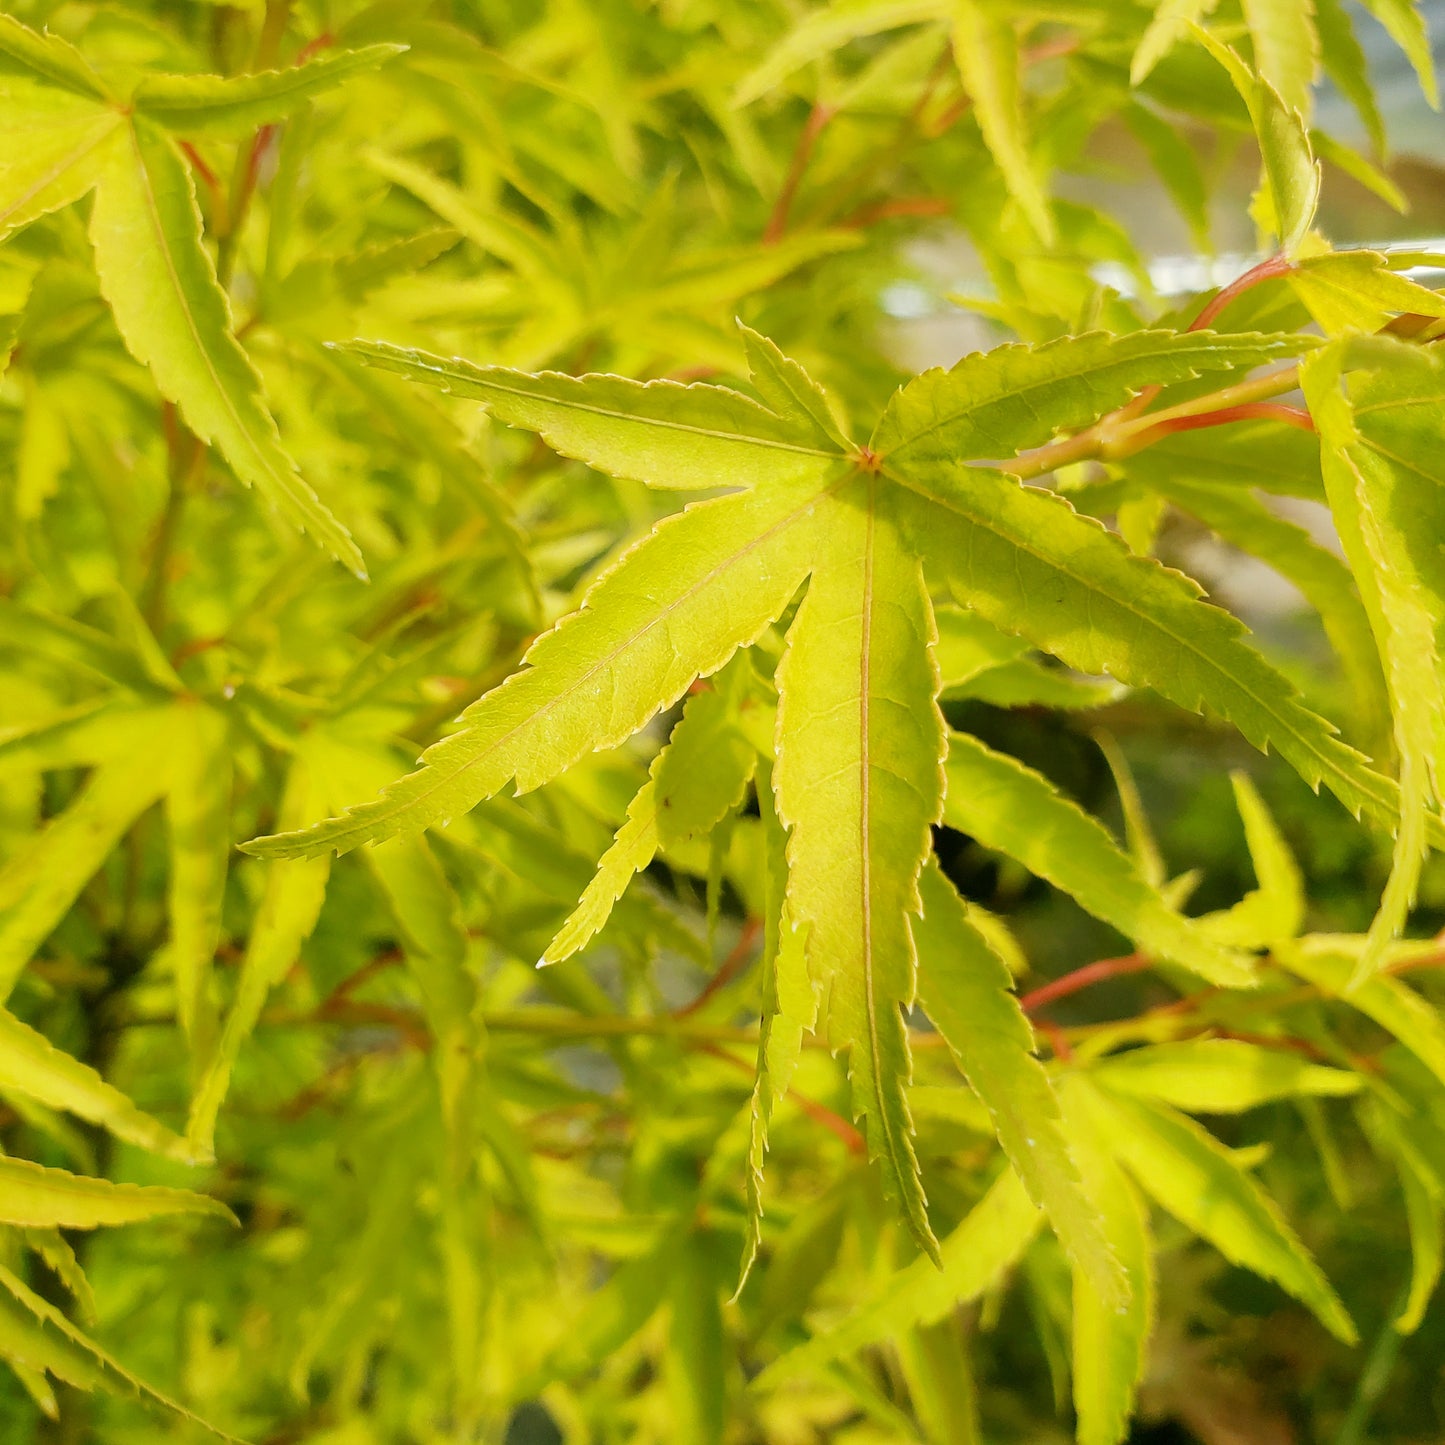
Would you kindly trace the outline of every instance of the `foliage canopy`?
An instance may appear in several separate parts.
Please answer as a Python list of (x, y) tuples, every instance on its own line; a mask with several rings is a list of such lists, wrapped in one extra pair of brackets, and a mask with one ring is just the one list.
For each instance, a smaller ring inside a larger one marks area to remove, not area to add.
[[(432, 0), (16, 0), (0, 18), (0, 1000), (0, 1335), (6, 1439), (376, 1441), (1126, 1440), (1136, 1413), (1175, 1419), (1209, 1445), (1294, 1418), (1307, 1439), (1418, 1439), (1445, 1426), (1425, 1388), (1445, 1327), (1430, 1311), (1445, 1252), (1445, 1028), (1431, 998), (1440, 889), (1428, 852), (1445, 837), (1444, 305), (1428, 250), (1332, 247), (1319, 218), (1334, 189), (1402, 208), (1361, 38), (1378, 24), (1437, 102), (1428, 36), (1409, 0), (1042, 4), (1029, 0)], [(1109, 185), (1125, 159), (1150, 165), (1192, 244), (1207, 251), (1244, 168), (1255, 260), (1197, 295), (1161, 295), (1124, 218), (1076, 197)], [(971, 258), (977, 350), (915, 375), (897, 316), (938, 285), (926, 245)], [(1188, 573), (1190, 539), (1273, 568), (1309, 608), (1252, 630)], [(1260, 1385), (1276, 1320), (1330, 1376), (1291, 1364), (1288, 1403)], [(1321, 79), (1356, 110), (1364, 151), (1316, 126)]]

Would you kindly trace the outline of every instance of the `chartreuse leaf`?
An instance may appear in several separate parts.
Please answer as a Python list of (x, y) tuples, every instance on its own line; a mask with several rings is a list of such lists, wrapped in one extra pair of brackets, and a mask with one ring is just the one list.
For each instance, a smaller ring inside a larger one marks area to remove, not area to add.
[(1411, 1243), (1412, 1265), (1409, 1291), (1393, 1326), (1401, 1334), (1412, 1334), (1419, 1326), (1437, 1286), (1445, 1261), (1445, 1221), (1442, 1217), (1442, 1182), (1409, 1138), (1407, 1124), (1377, 1098), (1368, 1101), (1360, 1113), (1360, 1120), (1375, 1149), (1392, 1160), (1399, 1178)]
[[(26, 76), (7, 75), (0, 70), (0, 241), (37, 218), (71, 204), (90, 192), (123, 131), (123, 119), (114, 109), (86, 96), (40, 84)], [(0, 24), (12, 27), (15, 23), (0, 14)]]
[(1198, 1113), (1239, 1113), (1285, 1097), (1349, 1096), (1359, 1092), (1363, 1080), (1348, 1071), (1317, 1065), (1284, 1047), (1270, 1048), (1241, 1040), (1223, 1038), (1178, 1041), (1151, 1045), (1107, 1057), (1093, 1066), (1091, 1076), (1107, 1085), (1110, 1091), (1159, 1101)]
[(8, 1269), (0, 1268), (0, 1356), (23, 1369), (50, 1375), (83, 1391), (103, 1388), (118, 1394), (133, 1393), (222, 1439), (234, 1440), (132, 1373), (76, 1328), (59, 1310), (31, 1290)]
[(574, 377), (552, 372), (534, 374), (437, 357), (376, 342), (353, 342), (341, 347), (367, 364), (485, 403), (490, 413), (507, 424), (538, 432), (554, 450), (608, 473), (661, 487), (691, 490), (785, 482), (810, 474), (847, 451), (830, 440), (823, 445), (807, 430), (785, 420), (736, 391), (712, 385), (656, 381), (642, 383), (611, 375)]
[(1140, 86), (1156, 66), (1180, 40), (1190, 33), (1191, 24), (1197, 24), (1212, 12), (1218, 0), (1161, 0), (1158, 5), (1134, 53), (1130, 68), (1130, 84)]
[(1100, 1137), (1085, 1107), (1075, 1105), (1076, 1079), (1065, 1078), (1058, 1094), (1072, 1155), (1080, 1171), (1084, 1191), (1101, 1224), (1101, 1231), (1130, 1286), (1127, 1304), (1117, 1305), (1099, 1291), (1089, 1274), (1075, 1263), (1073, 1277), (1072, 1340), (1072, 1381), (1080, 1445), (1115, 1445), (1127, 1437), (1137, 1389), (1146, 1363), (1145, 1348), (1153, 1326), (1157, 1280), (1148, 1215), (1136, 1191)]
[(798, 929), (788, 911), (786, 836), (774, 806), (771, 771), (759, 779), (757, 796), (763, 830), (764, 933), (762, 966), (763, 1000), (756, 1079), (752, 1097), (747, 1180), (748, 1220), (736, 1294), (741, 1292), (755, 1259), (761, 1240), (763, 1174), (773, 1113), (788, 1091), (805, 1036), (815, 1029), (820, 992), (809, 972), (807, 954), (808, 931)]
[(1005, 460), (1050, 440), (1057, 432), (1083, 427), (1122, 405), (1145, 386), (1185, 381), (1213, 372), (1252, 367), (1270, 359), (1295, 355), (1318, 344), (1313, 339), (1278, 335), (1142, 331), (1117, 336), (1097, 331), (1036, 346), (1010, 345), (967, 355), (951, 368), (926, 370), (893, 394), (868, 444), (889, 473), (906, 482), (926, 469), (949, 466), (966, 459)]
[(1146, 882), (1155, 889), (1163, 889), (1167, 880), (1167, 870), (1132, 771), (1122, 750), (1112, 735), (1099, 730), (1092, 735), (1110, 770), (1120, 802), (1128, 851)]
[[(1445, 370), (1416, 348), (1374, 342), (1370, 350), (1385, 364), (1345, 391), (1342, 372), (1350, 353), (1337, 347), (1322, 353), (1302, 369), (1302, 384), (1321, 439), (1323, 473), (1331, 511), (1376, 636), (1391, 699), (1399, 767), (1401, 809), (1391, 877), (1357, 966), (1362, 977), (1377, 968), (1389, 941), (1400, 931), (1411, 907), (1427, 847), (1427, 822), (1431, 807), (1445, 792), (1445, 691), (1437, 640), (1445, 619), (1445, 564), (1435, 540), (1445, 519), (1439, 484), (1430, 472), (1441, 470), (1426, 439), (1445, 393)], [(1369, 434), (1361, 434), (1354, 409), (1373, 417)]]
[(1190, 477), (1187, 463), (1172, 459), (1143, 468), (1143, 456), (1128, 464), (1129, 475), (1142, 474), (1147, 484), (1181, 509), (1193, 515), (1231, 545), (1266, 562), (1297, 588), (1318, 614), (1326, 634), (1340, 660), (1362, 736), (1373, 741), (1388, 724), (1389, 707), (1379, 658), (1369, 621), (1348, 568), (1336, 553), (1316, 542), (1305, 529), (1279, 515), (1248, 490), (1222, 488)]
[(212, 965), (221, 935), (221, 916), (230, 850), (230, 818), (232, 775), (230, 738), (225, 718), (212, 708), (181, 706), (172, 751), (173, 781), (164, 802), (170, 839), (169, 907), (171, 926), (169, 953), (177, 989), (177, 1012), (197, 1064), (206, 1060), (214, 1044), (217, 1022), (211, 983)]
[(828, 5), (808, 11), (756, 68), (749, 72), (737, 85), (732, 98), (734, 106), (744, 106), (777, 88), (785, 79), (809, 63), (829, 55), (851, 41), (906, 25), (943, 18), (947, 14), (948, 0), (832, 0)]
[(89, 224), (100, 284), (128, 348), (151, 369), (161, 393), (176, 404), (194, 434), (215, 445), (242, 481), (257, 488), (269, 502), (360, 576), (365, 571), (356, 543), (295, 470), (262, 399), (260, 378), (233, 335), (228, 300), (205, 248), (191, 173), (173, 142), (149, 122), (137, 116), (108, 148)]
[(1445, 1083), (1445, 1025), (1434, 1008), (1402, 981), (1380, 973), (1358, 982), (1355, 977), (1362, 940), (1352, 936), (1311, 935), (1291, 944), (1276, 945), (1272, 956), (1287, 969), (1317, 987), (1328, 996), (1339, 996), (1389, 1032), (1440, 1080)]
[(92, 1322), (96, 1315), (94, 1293), (73, 1248), (56, 1227), (24, 1229), (23, 1236), (27, 1247), (40, 1256), (70, 1294), (81, 1317)]
[(1022, 105), (1019, 39), (1011, 18), (995, 12), (981, 0), (953, 0), (951, 33), (955, 61), (985, 141), (1009, 191), (1044, 244), (1053, 246), (1058, 233), (1029, 151)]
[[(1311, 149), (1308, 131), (1299, 109), (1287, 102), (1269, 80), (1251, 70), (1232, 49), (1195, 23), (1190, 30), (1225, 69), (1247, 105), (1260, 149), (1265, 182), (1259, 198), (1263, 205), (1262, 224), (1278, 237), (1280, 251), (1292, 254), (1310, 230), (1318, 203), (1321, 180), (1320, 169)], [(1291, 0), (1258, 0), (1263, 5), (1289, 4)]]
[(1376, 155), (1383, 156), (1387, 147), (1385, 126), (1370, 78), (1368, 60), (1356, 34), (1351, 16), (1341, 0), (1315, 0), (1314, 9), (1323, 67), (1335, 87), (1350, 103), (1362, 121)]
[(1027, 869), (1073, 896), (1081, 906), (1137, 942), (1143, 951), (1181, 965), (1219, 984), (1246, 988), (1256, 980), (1249, 959), (1210, 939), (1204, 931), (1169, 907), (1100, 823), (1058, 792), (1046, 778), (1012, 758), (996, 752), (970, 735), (955, 733), (950, 736), (944, 821), (988, 847), (1013, 857)]
[(880, 1340), (897, 1337), (920, 1324), (930, 1324), (989, 1290), (1016, 1264), (1036, 1234), (1043, 1217), (1013, 1170), (1006, 1167), (983, 1197), (941, 1245), (939, 1266), (922, 1256), (892, 1276), (879, 1291), (836, 1326), (779, 1357), (755, 1379), (754, 1388), (762, 1392), (799, 1373), (816, 1370)]
[(1271, 1199), (1217, 1140), (1191, 1119), (1164, 1106), (1104, 1093), (1079, 1077), (1074, 1081), (1073, 1095), (1103, 1139), (1143, 1189), (1187, 1227), (1208, 1241), (1232, 1262), (1272, 1280), (1312, 1310), (1331, 1333), (1348, 1344), (1358, 1339), (1355, 1328), (1332, 1288)]
[(1445, 316), (1445, 297), (1389, 269), (1386, 257), (1373, 251), (1356, 250), (1334, 252), (1301, 260), (1287, 277), (1288, 283), (1326, 333), (1336, 335), (1349, 331), (1378, 331), (1392, 315), (1404, 313), (1438, 317)]
[(709, 1232), (697, 1230), (685, 1239), (669, 1275), (670, 1326), (665, 1368), (673, 1406), (670, 1432), (680, 1445), (722, 1445), (728, 1421), (725, 1338), (716, 1252)]
[(938, 637), (934, 651), (944, 692), (969, 684), (979, 676), (1026, 656), (1030, 649), (1026, 640), (1002, 631), (977, 613), (957, 606), (935, 604), (935, 618)]
[(285, 70), (259, 72), (234, 76), (154, 74), (146, 75), (131, 94), (134, 108), (163, 125), (186, 134), (236, 134), (281, 119), (315, 96), (324, 93), (354, 74), (376, 68), (406, 49), (404, 45), (380, 44), (349, 51), (332, 51)]
[(931, 654), (935, 628), (918, 558), (905, 547), (892, 506), (893, 490), (879, 477), (860, 474), (844, 488), (818, 502), (815, 565), (777, 670), (779, 701), (774, 779), (779, 816), (789, 830), (787, 907), (795, 926), (808, 929), (807, 956), (812, 975), (829, 993), (828, 1040), (835, 1051), (847, 1050), (854, 1118), (866, 1117), (870, 1153), (883, 1162), (886, 1185), (925, 1250), (937, 1256), (912, 1146), (905, 1088), (912, 1071), (902, 1010), (914, 1000), (914, 947), (907, 920), (920, 911), (917, 881), (941, 807), (944, 727), (936, 702), (938, 682)]
[(159, 726), (147, 740), (145, 751), (113, 759), (96, 769), (67, 809), (47, 825), (34, 841), (0, 868), (0, 998), (7, 997), (35, 951), (66, 914), (81, 891), (137, 817), (159, 798), (168, 784), (167, 731)]
[[(324, 898), (331, 862), (326, 857), (270, 863), (265, 886), (251, 925), (232, 1002), (217, 1043), (195, 1088), (187, 1126), (187, 1138), (198, 1151), (209, 1153), (213, 1145), (215, 1122), (241, 1048), (254, 1028), (270, 990), (278, 984), (296, 961), (300, 948), (314, 929)], [(277, 817), (282, 827), (299, 826), (325, 806), (311, 760), (301, 751), (292, 761)]]
[(1303, 925), (1306, 904), (1303, 881), (1297, 863), (1261, 797), (1247, 775), (1238, 771), (1231, 774), (1236, 804), (1244, 824), (1246, 841), (1259, 886), (1228, 910), (1209, 916), (1204, 924), (1217, 940), (1243, 947), (1263, 947), (1295, 938)]
[(1439, 98), (1432, 47), (1426, 23), (1417, 0), (1361, 0), (1362, 6), (1377, 19), (1408, 58), (1419, 79), (1422, 91), (1432, 108), (1439, 109)]
[(737, 712), (746, 695), (750, 673), (745, 655), (726, 665), (711, 687), (690, 696), (678, 725), (654, 760), (648, 779), (629, 805), (627, 817), (578, 904), (543, 955), (541, 964), (558, 963), (583, 948), (606, 922), (615, 903), (635, 875), (651, 863), (659, 848), (705, 836), (742, 802), (756, 762), (756, 753), (738, 727)]
[(103, 100), (109, 99), (109, 94), (100, 78), (78, 50), (61, 36), (46, 31), (36, 32), (10, 16), (0, 14), (0, 73), (15, 68), (33, 74), (52, 85), (83, 96)]
[(1053, 1089), (1034, 1053), (1034, 1034), (1012, 991), (1009, 970), (968, 918), (961, 899), (935, 864), (924, 868), (921, 884), (923, 915), (912, 923), (919, 956), (919, 1000), (969, 1082), (990, 1111), (999, 1142), (1034, 1201), (1039, 1204), (1092, 1295), (1110, 1315), (1127, 1306), (1130, 1287), (1111, 1248), (1099, 1212), (1082, 1187)]
[(344, 817), (300, 832), (242, 845), (259, 856), (312, 856), (334, 848), (340, 851), (458, 814), (515, 780), (520, 793), (542, 785), (589, 752), (621, 743), (701, 676), (715, 672), (739, 646), (749, 644), (784, 610), (806, 574), (817, 549), (817, 486), (792, 483), (698, 503), (663, 522), (595, 583), (581, 608), (532, 645), (523, 669), (463, 712), (460, 729), (424, 753), (419, 770), (387, 788), (380, 800), (351, 809)]
[(48, 1168), (19, 1158), (0, 1157), (0, 1222), (24, 1227), (85, 1229), (136, 1222), (164, 1215), (183, 1213), (209, 1214), (231, 1219), (230, 1211), (217, 1201), (206, 1196), (172, 1188), (115, 1183)]
[(18, 1092), (51, 1108), (61, 1109), (105, 1129), (118, 1138), (161, 1155), (192, 1163), (198, 1155), (182, 1139), (140, 1109), (90, 1067), (55, 1047), (45, 1036), (5, 1011), (0, 1010), (0, 1091)]
[(1314, 5), (1306, 0), (1243, 0), (1243, 8), (1251, 39), (1255, 69), (1260, 77), (1274, 88), (1287, 106), (1308, 118), (1311, 111), (1311, 91), (1317, 75), (1320, 56), (1320, 41), (1315, 27)]
[(1256, 748), (1277, 750), (1313, 787), (1323, 782), (1357, 815), (1364, 811), (1392, 827), (1399, 807), (1395, 787), (1340, 741), (1332, 724), (1302, 706), (1292, 685), (1240, 638), (1245, 629), (1232, 615), (1202, 602), (1197, 583), (1149, 559), (1132, 556), (1120, 539), (1074, 511), (1065, 499), (982, 468), (958, 466), (910, 467), (889, 473), (929, 503), (915, 513), (915, 534), (944, 574), (958, 600), (1086, 674), (1107, 673), (1126, 685), (1151, 687), (1188, 710), (1214, 712), (1230, 720)]
[(793, 428), (799, 437), (808, 436), (822, 450), (849, 453), (855, 449), (833, 415), (825, 393), (797, 362), (783, 354), (771, 340), (739, 322), (749, 364), (751, 381), (766, 405)]

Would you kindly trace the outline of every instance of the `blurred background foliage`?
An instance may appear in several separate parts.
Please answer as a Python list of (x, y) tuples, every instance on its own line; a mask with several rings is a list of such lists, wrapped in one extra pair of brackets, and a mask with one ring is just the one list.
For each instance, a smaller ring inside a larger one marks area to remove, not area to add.
[[(672, 719), (524, 800), (497, 799), (413, 849), (310, 865), (285, 888), (229, 845), (371, 793), (489, 686), (668, 500), (566, 461), (478, 412), (366, 371), (322, 343), (364, 335), (515, 366), (743, 382), (737, 314), (802, 360), (851, 413), (872, 415), (911, 371), (1002, 340), (1134, 327), (1243, 270), (1256, 246), (1248, 117), (1213, 59), (1180, 43), (1131, 91), (1128, 69), (1153, 11), (1117, 0), (1042, 0), (990, 8), (1002, 68), (1021, 60), (1017, 141), (1032, 157), (1006, 178), (932, 4), (885, 0), (823, 6), (776, 0), (7, 0), (4, 13), (72, 40), (103, 76), (249, 72), (385, 41), (408, 49), (259, 129), (183, 137), (212, 256), (287, 448), (367, 558), (369, 585), (330, 562), (193, 439), (124, 345), (99, 291), (81, 204), (24, 227), (0, 251), (0, 315), (12, 353), (0, 396), (0, 961), (15, 1013), (202, 1151), (214, 1117), (214, 1165), (162, 1159), (0, 1078), (0, 1137), (8, 1154), (111, 1179), (198, 1189), (226, 1203), (240, 1224), (188, 1216), (39, 1242), (12, 1228), (3, 1250), (40, 1299), (66, 1305), (124, 1365), (227, 1431), (270, 1444), (1068, 1440), (1068, 1268), (1051, 1237), (962, 1305), (905, 1299), (809, 1362), (758, 1373), (887, 1294), (915, 1251), (883, 1206), (826, 1051), (810, 1050), (774, 1130), (763, 1262), (736, 1301), (760, 907), (756, 806), (654, 865), (586, 956), (538, 974), (533, 965), (587, 880)], [(1365, 1343), (1352, 1351), (1277, 1290), (1158, 1213), (1158, 1325), (1133, 1440), (1167, 1442), (1437, 1441), (1445, 1432), (1445, 1308), (1426, 1302), (1440, 1266), (1445, 1110), (1429, 1084), (1445, 1048), (1417, 1031), (1403, 1042), (1306, 984), (1217, 999), (1168, 974), (1119, 971), (1098, 987), (1030, 1005), (1056, 1057), (1090, 1059), (1125, 1044), (1208, 1038), (1352, 1071), (1347, 1091), (1297, 1069), (1277, 1091), (1160, 1083), (1138, 1089), (1201, 1114), (1275, 1197), (1354, 1315)], [(1258, 883), (1229, 772), (1247, 768), (1301, 865), (1312, 933), (1365, 929), (1388, 866), (1388, 847), (1231, 734), (1117, 689), (1072, 698), (978, 685), (949, 696), (950, 719), (1034, 766), (1144, 850), (1151, 821), (1163, 879), (1197, 870), (1190, 911), (1226, 910)], [(1406, 0), (1323, 1), (1324, 231), (1339, 243), (1430, 239), (1445, 223), (1428, 45)], [(1333, 662), (1319, 618), (1286, 579), (1152, 493), (1141, 461), (1095, 507), (1239, 611), (1311, 700), (1367, 744), (1380, 738), (1376, 702)], [(1009, 928), (1023, 992), (1130, 945), (1017, 865), (943, 829), (937, 845), (950, 877)], [(199, 1427), (116, 1392), (51, 1390), (3, 1325), (0, 1432), (8, 1442), (200, 1439)], [(920, 1046), (915, 1110), (939, 1234), (967, 1214), (998, 1168), (990, 1129), (941, 1051)], [(1327, 541), (1311, 448), (1245, 428), (1160, 449), (1183, 475), (1230, 469)], [(1427, 869), (1417, 933), (1445, 926), (1445, 870)], [(1248, 300), (1263, 326), (1299, 324), (1287, 297), (1265, 287)], [(1428, 941), (1403, 955), (1423, 995), (1439, 998)], [(1223, 0), (1212, 23), (1243, 34), (1244, 14)], [(457, 1048), (465, 1083), (432, 1056)]]

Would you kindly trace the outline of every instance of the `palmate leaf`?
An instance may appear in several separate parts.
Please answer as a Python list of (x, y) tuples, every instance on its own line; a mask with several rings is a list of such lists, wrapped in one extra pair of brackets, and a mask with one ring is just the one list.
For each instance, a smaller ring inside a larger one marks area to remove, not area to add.
[[(751, 486), (671, 515), (602, 574), (573, 613), (532, 646), (520, 671), (463, 712), (456, 731), (428, 750), (414, 773), (327, 823), (242, 845), (261, 857), (305, 857), (386, 839), (463, 813), (510, 784), (523, 793), (546, 783), (589, 752), (619, 744), (779, 618), (806, 581), (776, 676), (780, 695), (772, 779), (779, 816), (787, 827), (787, 938), (800, 936), (811, 983), (827, 996), (827, 1040), (848, 1055), (855, 1115), (867, 1118), (869, 1146), (922, 1245), (932, 1250), (904, 1095), (910, 1065), (901, 1012), (913, 999), (917, 881), (943, 794), (933, 618), (920, 564), (937, 562), (960, 601), (1081, 670), (1153, 687), (1188, 707), (1222, 712), (1260, 746), (1274, 745), (1314, 783), (1323, 776), (1355, 806), (1392, 813), (1391, 788), (1297, 701), (1287, 683), (1241, 640), (1238, 622), (1201, 602), (1194, 584), (1141, 558), (1058, 499), (990, 470), (940, 461), (939, 448), (1016, 450), (1120, 404), (1148, 382), (1151, 349), (1170, 379), (1241, 367), (1308, 345), (1294, 338), (1152, 335), (1003, 350), (900, 393), (869, 449), (847, 455), (823, 397), (788, 359), (754, 339), (757, 386), (780, 413), (719, 387), (514, 373), (364, 343), (362, 359), (483, 401), (505, 421), (539, 429), (562, 451), (612, 473), (670, 487)], [(1097, 908), (1152, 950), (1224, 982), (1247, 983), (1244, 963), (1169, 909), (1101, 830), (1024, 768), (959, 739), (953, 816), (1083, 896), (1109, 879)], [(586, 941), (625, 880), (651, 856), (657, 785), (642, 791), (563, 948)], [(785, 1042), (811, 1011), (811, 995), (789, 977)], [(1044, 831), (1008, 819), (1021, 794)], [(1047, 409), (1047, 376), (1063, 380), (1052, 416)], [(774, 961), (792, 967), (798, 955), (780, 944)]]
[[(100, 282), (128, 348), (152, 370), (161, 393), (176, 405), (195, 434), (218, 448), (237, 475), (360, 576), (365, 572), (352, 538), (305, 482), (284, 450), (262, 396), (259, 376), (233, 335), (228, 300), (204, 244), (191, 173), (175, 144), (154, 120), (110, 98), (78, 52), (57, 37), (38, 34), (0, 16), (0, 83), (0, 239), (38, 217), (97, 191), (89, 224)], [(352, 56), (336, 55), (274, 77), (150, 79), (139, 88), (151, 90), (158, 110), (191, 128), (205, 128), (207, 115), (234, 123), (272, 113), (287, 95), (303, 101), (302, 89), (338, 82), (360, 67), (384, 60), (396, 48), (382, 45)]]

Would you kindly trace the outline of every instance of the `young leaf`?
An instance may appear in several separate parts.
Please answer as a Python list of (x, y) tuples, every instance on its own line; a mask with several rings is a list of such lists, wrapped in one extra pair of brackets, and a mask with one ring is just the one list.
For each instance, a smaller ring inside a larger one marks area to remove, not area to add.
[(950, 736), (944, 821), (984, 845), (1013, 857), (1032, 872), (1072, 895), (1085, 908), (1136, 941), (1143, 950), (1177, 963), (1209, 979), (1235, 987), (1250, 986), (1255, 976), (1247, 958), (1211, 940), (1195, 925), (1170, 908), (1098, 822), (1061, 794), (1041, 775), (964, 733)]
[(0, 1157), (0, 1222), (26, 1227), (85, 1229), (136, 1222), (164, 1215), (183, 1213), (212, 1214), (231, 1220), (230, 1210), (216, 1200), (187, 1191), (161, 1187), (111, 1183), (104, 1179), (83, 1177), (14, 1158)]
[[(1299, 110), (1287, 103), (1269, 80), (1251, 71), (1233, 50), (1196, 24), (1190, 28), (1214, 58), (1225, 68), (1249, 111), (1260, 149), (1265, 181), (1264, 197), (1268, 202), (1268, 227), (1277, 235), (1281, 252), (1292, 254), (1310, 230), (1318, 203), (1321, 179), (1319, 166), (1312, 153), (1307, 128)], [(1288, 3), (1292, 0), (1262, 0), (1267, 4)]]
[(215, 444), (242, 481), (255, 487), (276, 507), (359, 576), (365, 575), (361, 555), (351, 537), (304, 481), (282, 448), (276, 427), (262, 400), (260, 379), (232, 332), (229, 304), (201, 238), (201, 221), (190, 171), (172, 141), (146, 121), (136, 118), (109, 148), (89, 224), (101, 287), (131, 352), (151, 368), (162, 394), (176, 403), (193, 433)]
[(1114, 1315), (1128, 1304), (1129, 1290), (1096, 1208), (1081, 1185), (1053, 1088), (1034, 1054), (1034, 1034), (1015, 997), (1007, 967), (971, 923), (956, 891), (935, 865), (924, 868), (921, 883), (923, 914), (912, 923), (919, 959), (919, 999), (930, 1020), (943, 1036), (965, 1077), (989, 1109), (1000, 1144), (1031, 1197), (1042, 1209), (1099, 1307)]
[(1445, 298), (1389, 269), (1386, 257), (1376, 252), (1361, 250), (1328, 254), (1303, 260), (1286, 278), (1290, 287), (1297, 294), (1326, 333), (1334, 336), (1347, 331), (1378, 331), (1393, 314), (1406, 313), (1438, 317), (1445, 316)]
[(1215, 1246), (1227, 1259), (1276, 1282), (1312, 1310), (1331, 1333), (1348, 1344), (1358, 1339), (1355, 1327), (1331, 1287), (1270, 1198), (1213, 1136), (1185, 1116), (1164, 1107), (1104, 1094), (1079, 1079), (1074, 1093), (1101, 1135), (1143, 1189), (1186, 1226)]
[(829, 991), (828, 1039), (835, 1051), (847, 1049), (854, 1116), (867, 1117), (870, 1152), (885, 1164), (885, 1180), (923, 1247), (936, 1255), (912, 1147), (905, 1089), (912, 1070), (902, 1012), (914, 999), (914, 950), (907, 920), (921, 909), (916, 884), (941, 807), (944, 728), (935, 700), (939, 681), (930, 656), (935, 630), (919, 562), (904, 547), (883, 481), (863, 476), (819, 503), (816, 564), (778, 668), (779, 711), (774, 777), (779, 816), (788, 828), (788, 911), (796, 926), (808, 929), (807, 952), (812, 975)]
[(376, 68), (407, 49), (404, 45), (380, 44), (349, 51), (331, 51), (288, 69), (231, 76), (149, 74), (144, 77), (131, 95), (134, 108), (165, 126), (188, 135), (235, 135), (284, 118), (299, 106), (358, 73)]
[(554, 450), (615, 476), (635, 479), (657, 487), (695, 490), (785, 483), (813, 474), (846, 452), (834, 444), (820, 446), (807, 428), (785, 421), (738, 392), (717, 386), (659, 381), (641, 383), (606, 374), (576, 378), (549, 371), (533, 375), (500, 367), (483, 367), (458, 359), (446, 360), (376, 342), (353, 342), (341, 347), (367, 364), (482, 402), (502, 422), (538, 432)]

